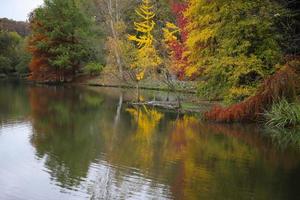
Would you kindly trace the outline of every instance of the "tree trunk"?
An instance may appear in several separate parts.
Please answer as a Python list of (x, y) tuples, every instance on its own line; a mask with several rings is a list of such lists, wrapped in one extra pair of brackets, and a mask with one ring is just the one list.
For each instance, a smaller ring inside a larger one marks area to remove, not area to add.
[[(119, 52), (118, 37), (117, 33), (115, 29), (115, 22), (117, 22), (119, 17), (118, 16), (118, 9), (117, 11), (118, 5), (118, 0), (115, 1), (116, 4), (114, 5), (116, 6), (115, 10), (116, 16), (113, 15), (113, 13), (112, 0), (109, 0), (108, 5), (108, 9), (110, 20), (110, 26), (113, 38), (114, 38), (114, 52), (116, 59), (117, 64), (118, 66), (119, 74), (122, 79), (124, 79), (123, 70), (121, 59)], [(115, 18), (117, 19), (114, 19)]]

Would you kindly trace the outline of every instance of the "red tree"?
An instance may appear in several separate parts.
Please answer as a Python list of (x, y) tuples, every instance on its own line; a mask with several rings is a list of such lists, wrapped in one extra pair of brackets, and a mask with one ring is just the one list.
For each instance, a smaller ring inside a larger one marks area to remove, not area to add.
[(184, 56), (184, 52), (186, 51), (185, 41), (186, 42), (188, 35), (187, 29), (188, 21), (186, 17), (184, 17), (184, 12), (187, 8), (187, 3), (181, 2), (170, 2), (173, 14), (174, 14), (176, 19), (176, 23), (180, 31), (179, 35), (179, 39), (177, 38), (171, 38), (167, 41), (167, 45), (170, 50), (172, 65), (172, 69), (177, 76), (179, 80), (183, 80), (185, 77), (185, 70), (188, 66), (188, 62), (187, 57)]

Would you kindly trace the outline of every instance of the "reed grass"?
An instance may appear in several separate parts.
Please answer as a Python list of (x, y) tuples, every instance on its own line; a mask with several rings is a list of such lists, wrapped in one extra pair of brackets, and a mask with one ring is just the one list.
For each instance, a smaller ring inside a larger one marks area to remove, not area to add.
[(281, 100), (273, 104), (270, 110), (266, 111), (265, 115), (266, 121), (266, 125), (270, 127), (294, 127), (298, 125), (300, 125), (300, 103), (298, 102), (289, 103), (286, 99), (281, 99)]

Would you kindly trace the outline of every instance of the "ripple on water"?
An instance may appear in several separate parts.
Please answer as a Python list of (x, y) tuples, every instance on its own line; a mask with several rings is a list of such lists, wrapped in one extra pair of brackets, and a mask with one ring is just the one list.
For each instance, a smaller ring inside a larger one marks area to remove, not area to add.
[(89, 184), (88, 190), (93, 199), (171, 199), (171, 194), (169, 190), (169, 187), (156, 181), (153, 178), (145, 176), (145, 174), (136, 168), (122, 165), (118, 165), (118, 166), (110, 164), (104, 160), (98, 160), (98, 163), (91, 164), (89, 172), (89, 176), (88, 180)]

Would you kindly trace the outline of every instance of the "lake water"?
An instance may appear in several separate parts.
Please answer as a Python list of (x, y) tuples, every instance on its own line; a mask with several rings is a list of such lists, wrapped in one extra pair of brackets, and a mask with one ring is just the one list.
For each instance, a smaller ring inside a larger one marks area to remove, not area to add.
[[(198, 120), (196, 116), (179, 114), (143, 107), (138, 108), (129, 106), (124, 102), (135, 98), (135, 91), (106, 88), (95, 88), (40, 86), (25, 86), (21, 84), (0, 82), (0, 200), (7, 200), (110, 199), (226, 199), (235, 200), (248, 199), (274, 200), (300, 199), (300, 151), (298, 143), (291, 145), (260, 127), (252, 125), (226, 125), (205, 123)], [(173, 99), (172, 94), (153, 92), (141, 92), (144, 99)]]

